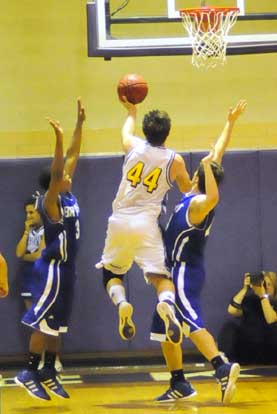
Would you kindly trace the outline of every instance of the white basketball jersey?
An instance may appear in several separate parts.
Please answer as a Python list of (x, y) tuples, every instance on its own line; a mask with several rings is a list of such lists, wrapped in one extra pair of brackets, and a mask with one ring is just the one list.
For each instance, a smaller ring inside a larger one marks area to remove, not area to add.
[(163, 200), (166, 194), (172, 185), (170, 178), (170, 167), (174, 159), (175, 154), (174, 151), (161, 147), (156, 147), (152, 146), (146, 141), (137, 138), (137, 145), (126, 155), (123, 167), (122, 179), (115, 199), (113, 203), (113, 212), (132, 213), (130, 214), (145, 212), (149, 214), (159, 216)]

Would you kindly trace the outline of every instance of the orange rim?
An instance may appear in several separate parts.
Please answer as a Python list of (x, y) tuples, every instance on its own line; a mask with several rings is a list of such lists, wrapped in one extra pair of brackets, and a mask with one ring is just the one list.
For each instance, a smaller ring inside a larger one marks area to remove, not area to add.
[(239, 12), (240, 9), (235, 7), (203, 7), (199, 8), (192, 8), (180, 9), (179, 11), (181, 16), (186, 14), (191, 16), (194, 17), (195, 15), (200, 16), (203, 14), (216, 13), (214, 14), (221, 13), (224, 15), (228, 14), (230, 12)]

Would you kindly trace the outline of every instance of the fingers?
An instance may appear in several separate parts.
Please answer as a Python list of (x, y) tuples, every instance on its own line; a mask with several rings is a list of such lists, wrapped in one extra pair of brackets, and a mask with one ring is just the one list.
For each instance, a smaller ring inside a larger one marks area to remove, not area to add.
[(240, 113), (242, 113), (245, 109), (247, 105), (247, 104), (246, 100), (240, 100), (236, 106), (235, 109), (237, 111)]
[(77, 100), (77, 118), (78, 120), (84, 122), (86, 118), (85, 111), (84, 105), (83, 107), (81, 100), (81, 97), (78, 97)]
[(46, 118), (51, 126), (54, 128), (59, 128), (60, 126), (60, 122), (56, 120), (51, 119), (50, 117), (46, 117)]

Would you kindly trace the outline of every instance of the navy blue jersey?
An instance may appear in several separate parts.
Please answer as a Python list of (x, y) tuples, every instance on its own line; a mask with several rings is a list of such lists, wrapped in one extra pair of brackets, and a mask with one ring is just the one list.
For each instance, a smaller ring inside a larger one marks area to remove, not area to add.
[(201, 224), (197, 227), (190, 224), (188, 217), (188, 211), (190, 202), (195, 195), (185, 195), (176, 207), (165, 229), (164, 236), (167, 258), (167, 263), (171, 268), (174, 262), (185, 262), (189, 264), (203, 264), (204, 249), (206, 241), (212, 222), (214, 214), (213, 209)]
[(47, 261), (54, 259), (64, 262), (72, 262), (75, 258), (79, 247), (80, 231), (80, 210), (76, 199), (72, 193), (69, 192), (60, 194), (58, 200), (60, 208), (61, 219), (57, 222), (54, 222), (50, 220), (45, 211), (43, 205), (43, 196), (38, 199), (38, 209), (41, 215), (44, 224), (45, 240), (46, 247), (42, 252), (41, 257)]

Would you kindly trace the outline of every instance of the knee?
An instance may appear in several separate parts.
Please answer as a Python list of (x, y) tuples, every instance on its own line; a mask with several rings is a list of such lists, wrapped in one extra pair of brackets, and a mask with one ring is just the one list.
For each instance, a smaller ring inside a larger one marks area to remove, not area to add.
[(105, 290), (107, 287), (107, 286), (112, 279), (118, 279), (122, 281), (123, 281), (124, 275), (125, 274), (119, 275), (115, 274), (108, 270), (104, 268), (103, 269), (103, 283)]

